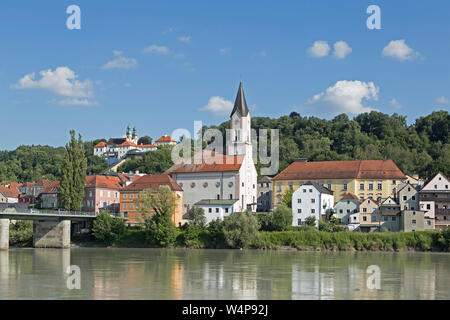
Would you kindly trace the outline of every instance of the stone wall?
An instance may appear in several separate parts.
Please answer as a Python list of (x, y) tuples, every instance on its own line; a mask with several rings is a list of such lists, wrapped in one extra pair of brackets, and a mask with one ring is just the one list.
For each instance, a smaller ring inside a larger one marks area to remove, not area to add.
[(9, 247), (9, 230), (10, 220), (8, 219), (0, 219), (0, 250), (8, 249)]

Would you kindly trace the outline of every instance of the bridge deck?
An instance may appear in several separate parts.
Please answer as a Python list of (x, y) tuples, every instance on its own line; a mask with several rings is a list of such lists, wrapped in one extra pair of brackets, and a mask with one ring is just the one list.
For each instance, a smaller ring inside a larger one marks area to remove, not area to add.
[(87, 220), (96, 218), (97, 215), (93, 212), (64, 211), (50, 210), (39, 210), (33, 209), (31, 210), (20, 210), (12, 212), (4, 211), (0, 211), (0, 219), (25, 220), (79, 220)]

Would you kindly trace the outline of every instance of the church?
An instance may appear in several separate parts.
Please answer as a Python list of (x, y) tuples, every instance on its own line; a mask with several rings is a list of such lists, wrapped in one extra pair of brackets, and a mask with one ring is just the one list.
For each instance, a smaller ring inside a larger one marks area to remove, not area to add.
[(257, 201), (257, 173), (253, 159), (251, 135), (251, 118), (241, 81), (237, 94), (233, 109), (230, 116), (230, 133), (227, 143), (226, 153), (219, 156), (214, 154), (214, 160), (219, 157), (221, 161), (213, 162), (203, 157), (200, 163), (192, 161), (179, 161), (166, 171), (183, 189), (183, 218), (194, 205), (204, 208), (206, 215), (212, 220), (226, 216), (234, 212), (248, 211), (255, 212)]

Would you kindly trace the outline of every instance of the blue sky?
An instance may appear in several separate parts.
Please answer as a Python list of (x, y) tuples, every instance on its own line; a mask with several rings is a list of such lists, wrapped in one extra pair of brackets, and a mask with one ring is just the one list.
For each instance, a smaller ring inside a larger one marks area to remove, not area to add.
[[(395, 112), (405, 115), (410, 122), (435, 110), (449, 110), (450, 90), (450, 19), (450, 3), (445, 0), (429, 2), (421, 1), (208, 1), (99, 1), (42, 1), (2, 0), (0, 4), (0, 35), (3, 45), (0, 51), (0, 93), (1, 129), (0, 150), (13, 149), (22, 144), (64, 145), (68, 139), (68, 131), (73, 128), (87, 140), (122, 136), (128, 123), (137, 127), (139, 135), (149, 135), (155, 138), (179, 128), (193, 129), (193, 120), (201, 120), (206, 126), (226, 121), (242, 75), (247, 100), (253, 116), (277, 117), (296, 111), (301, 114), (330, 118), (337, 113), (346, 112), (352, 117), (359, 112), (374, 109), (390, 114)], [(81, 7), (81, 30), (68, 30), (66, 26), (66, 8), (73, 3)], [(367, 7), (373, 3), (381, 8), (381, 30), (370, 30), (366, 27)]]

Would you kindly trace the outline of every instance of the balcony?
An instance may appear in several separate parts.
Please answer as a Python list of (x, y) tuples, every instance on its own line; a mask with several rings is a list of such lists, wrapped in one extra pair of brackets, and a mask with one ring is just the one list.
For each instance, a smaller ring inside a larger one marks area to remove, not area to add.
[(450, 195), (443, 195), (441, 194), (437, 196), (430, 194), (426, 195), (419, 194), (419, 201), (425, 201), (444, 202), (450, 202)]

